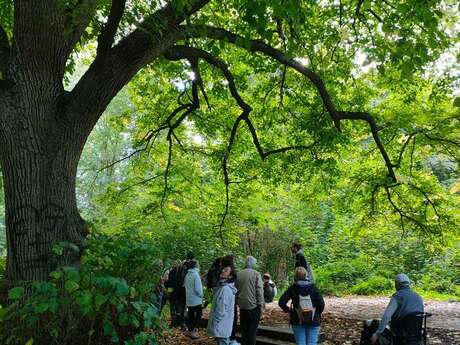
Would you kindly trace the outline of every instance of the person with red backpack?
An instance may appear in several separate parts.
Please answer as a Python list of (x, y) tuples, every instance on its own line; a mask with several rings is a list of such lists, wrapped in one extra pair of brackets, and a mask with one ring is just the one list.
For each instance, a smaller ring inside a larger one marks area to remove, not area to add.
[[(283, 294), (279, 300), (279, 307), (285, 312), (290, 314), (290, 323), (292, 327), (295, 339), (297, 345), (317, 345), (319, 336), (321, 315), (325, 306), (324, 300), (319, 290), (308, 278), (307, 270), (303, 267), (296, 267), (294, 275), (295, 281)], [(286, 304), (292, 300), (291, 307)]]

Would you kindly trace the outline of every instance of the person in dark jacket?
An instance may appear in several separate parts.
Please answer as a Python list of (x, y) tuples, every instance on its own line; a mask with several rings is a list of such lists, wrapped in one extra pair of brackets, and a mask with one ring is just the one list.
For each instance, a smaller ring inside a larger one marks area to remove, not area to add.
[(265, 273), (263, 276), (263, 280), (264, 286), (263, 284), (264, 294), (264, 299), (265, 303), (269, 303), (273, 302), (274, 298), (275, 297), (277, 293), (277, 289), (275, 284), (271, 279), (271, 277), (269, 273)]
[(215, 287), (217, 287), (219, 283), (219, 276), (222, 269), (223, 268), (222, 263), (222, 258), (220, 257), (216, 259), (215, 260), (212, 265), (209, 269), (206, 276), (206, 288), (212, 291)]
[(185, 293), (184, 280), (187, 270), (186, 264), (182, 264), (179, 260), (173, 263), (173, 267), (169, 270), (167, 279), (164, 284), (166, 288), (173, 289), (169, 295), (170, 299), (171, 323), (171, 327), (180, 327), (185, 330), (186, 329), (185, 320), (184, 313), (185, 315), (185, 306), (186, 298)]
[[(279, 300), (279, 307), (285, 312), (290, 314), (290, 324), (291, 324), (297, 345), (316, 345), (318, 342), (320, 327), (321, 315), (324, 309), (324, 300), (318, 288), (307, 279), (307, 270), (303, 267), (296, 267), (294, 275), (295, 283), (290, 286), (283, 294)], [(312, 320), (308, 321), (304, 321), (299, 318), (299, 296), (310, 296), (311, 302), (314, 308)], [(292, 300), (291, 307), (288, 307), (288, 302)]]
[(392, 331), (396, 335), (394, 345), (421, 345), (421, 339), (405, 339), (403, 330), (398, 328), (399, 322), (407, 316), (412, 315), (420, 314), (424, 312), (424, 307), (422, 298), (417, 293), (410, 289), (410, 282), (409, 277), (405, 274), (398, 274), (395, 278), (395, 287), (397, 291), (393, 295), (383, 315), (378, 328), (371, 340), (373, 344), (378, 344), (380, 336), (384, 331), (389, 323)]
[(304, 252), (300, 243), (294, 243), (292, 246), (292, 251), (295, 255), (295, 268), (299, 267), (303, 267), (306, 269), (307, 273), (307, 280), (311, 282), (312, 283), (314, 283), (314, 279), (311, 267), (305, 257)]

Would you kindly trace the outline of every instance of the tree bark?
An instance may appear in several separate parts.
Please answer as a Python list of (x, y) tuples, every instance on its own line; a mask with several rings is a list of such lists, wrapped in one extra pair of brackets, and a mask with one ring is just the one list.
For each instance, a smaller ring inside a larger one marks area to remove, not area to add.
[(85, 223), (80, 216), (77, 207), (75, 189), (75, 179), (80, 155), (90, 129), (81, 124), (65, 122), (66, 117), (61, 114), (60, 102), (62, 91), (57, 87), (53, 90), (44, 90), (43, 85), (29, 85), (25, 87), (16, 87), (3, 98), (2, 119), (0, 134), (0, 162), (3, 175), (5, 199), (7, 243), (7, 279), (10, 284), (15, 284), (21, 281), (30, 281), (45, 280), (58, 265), (79, 263), (79, 253), (71, 250), (66, 250), (62, 256), (53, 255), (52, 249), (55, 244), (62, 241), (73, 243), (81, 248), (87, 231)]

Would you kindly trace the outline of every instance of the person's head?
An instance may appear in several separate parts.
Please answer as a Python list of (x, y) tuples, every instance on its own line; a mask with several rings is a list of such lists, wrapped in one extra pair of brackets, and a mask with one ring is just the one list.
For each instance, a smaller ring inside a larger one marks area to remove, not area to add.
[(401, 273), (402, 274), (397, 274), (395, 278), (395, 286), (396, 290), (400, 290), (400, 289), (405, 287), (409, 287), (410, 283), (410, 281), (409, 277), (405, 274)]
[(223, 268), (220, 274), (220, 278), (223, 279), (227, 279), (231, 276), (232, 270), (232, 268), (228, 266)]
[(196, 260), (189, 260), (191, 261), (187, 261), (186, 265), (188, 269), (197, 268), (199, 269), (199, 262)]
[(294, 272), (294, 279), (295, 281), (306, 280), (307, 278), (307, 272), (305, 268), (300, 266), (296, 268)]
[(263, 276), (263, 281), (265, 282), (269, 282), (271, 279), (271, 277), (269, 273), (265, 273)]
[(257, 263), (257, 261), (253, 256), (249, 256), (246, 258), (245, 267), (248, 268), (254, 269)]
[(222, 265), (222, 258), (220, 257), (216, 259), (215, 260), (212, 266), (216, 268), (219, 267), (223, 266)]
[(234, 256), (232, 255), (227, 255), (222, 258), (222, 266), (227, 267), (227, 266), (232, 267), (234, 267)]
[(302, 247), (300, 243), (295, 243), (297, 242), (293, 243), (291, 249), (293, 253), (297, 253), (301, 248)]

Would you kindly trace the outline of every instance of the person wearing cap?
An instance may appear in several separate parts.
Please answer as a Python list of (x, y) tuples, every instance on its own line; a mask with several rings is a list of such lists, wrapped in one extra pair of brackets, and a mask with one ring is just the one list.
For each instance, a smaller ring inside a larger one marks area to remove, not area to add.
[[(378, 328), (372, 337), (371, 340), (373, 344), (379, 344), (379, 338), (389, 324), (394, 326), (397, 322), (399, 320), (409, 315), (415, 315), (424, 312), (424, 308), (423, 301), (420, 295), (419, 295), (410, 288), (410, 282), (409, 277), (405, 274), (398, 274), (395, 278), (395, 287), (397, 291), (394, 293), (383, 315)], [(397, 344), (406, 345), (419, 345), (417, 344), (406, 344), (403, 340)]]
[(256, 335), (261, 316), (262, 310), (264, 308), (263, 285), (261, 274), (254, 269), (256, 265), (257, 261), (254, 257), (248, 255), (245, 265), (245, 269), (237, 273), (236, 281), (237, 295), (237, 301), (240, 308), (240, 320), (242, 340), (242, 345), (256, 345)]

